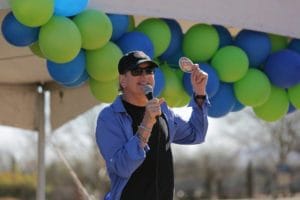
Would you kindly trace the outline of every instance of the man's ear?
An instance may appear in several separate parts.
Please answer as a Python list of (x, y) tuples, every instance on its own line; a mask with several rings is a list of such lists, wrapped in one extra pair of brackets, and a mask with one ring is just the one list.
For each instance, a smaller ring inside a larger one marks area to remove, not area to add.
[(126, 82), (125, 75), (119, 75), (119, 82), (122, 88), (125, 88), (127, 84)]

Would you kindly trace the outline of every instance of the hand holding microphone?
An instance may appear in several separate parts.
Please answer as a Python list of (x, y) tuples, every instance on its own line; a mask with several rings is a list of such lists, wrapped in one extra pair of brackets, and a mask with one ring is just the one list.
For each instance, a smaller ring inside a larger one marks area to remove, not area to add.
[(161, 110), (160, 106), (164, 101), (164, 99), (160, 99), (156, 98), (153, 97), (153, 88), (152, 86), (147, 84), (144, 88), (144, 93), (148, 100), (149, 100), (146, 105), (144, 117), (141, 123), (138, 127), (138, 135), (142, 142), (142, 147), (143, 147), (147, 144), (149, 139), (151, 135), (153, 125), (157, 122), (156, 121), (161, 114)]
[(144, 126), (148, 125), (152, 127), (156, 121), (158, 116), (162, 115), (161, 110), (161, 105), (164, 101), (164, 99), (162, 98), (158, 99), (158, 98), (153, 97), (153, 88), (152, 86), (147, 84), (146, 86), (145, 84), (144, 91), (145, 95), (149, 101), (148, 102), (146, 105), (145, 113), (143, 121)]

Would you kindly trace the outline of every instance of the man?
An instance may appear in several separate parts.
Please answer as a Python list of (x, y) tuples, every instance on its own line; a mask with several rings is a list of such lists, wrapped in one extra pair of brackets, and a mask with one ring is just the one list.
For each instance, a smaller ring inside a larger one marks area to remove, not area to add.
[(145, 94), (145, 88), (154, 87), (154, 72), (157, 64), (150, 59), (147, 55), (140, 51), (133, 51), (125, 55), (120, 59), (118, 67), (119, 75), (119, 82), (121, 93), (110, 106), (103, 109), (98, 118), (96, 132), (96, 140), (102, 154), (106, 162), (107, 169), (111, 182), (111, 189), (106, 198), (113, 200), (172, 200), (174, 187), (173, 161), (170, 143), (185, 144), (194, 144), (203, 142), (206, 134), (208, 125), (207, 116), (207, 103), (205, 90), (208, 78), (207, 74), (199, 69), (198, 65), (192, 65), (191, 80), (195, 94), (190, 103), (193, 110), (190, 119), (186, 121), (172, 111), (167, 105), (163, 98), (151, 98), (149, 101)]

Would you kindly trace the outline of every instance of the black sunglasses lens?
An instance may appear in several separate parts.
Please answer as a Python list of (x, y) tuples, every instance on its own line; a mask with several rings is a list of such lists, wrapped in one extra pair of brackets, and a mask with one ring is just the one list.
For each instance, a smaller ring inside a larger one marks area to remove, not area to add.
[(131, 70), (131, 74), (134, 76), (140, 76), (142, 73), (143, 72), (142, 69), (138, 68)]
[(149, 74), (147, 75), (152, 74), (154, 73), (154, 69), (152, 68), (146, 68), (145, 70), (146, 74)]
[(154, 69), (152, 68), (143, 68), (145, 69), (139, 68), (135, 68), (137, 69), (133, 69), (130, 71), (132, 76), (139, 76), (143, 74), (143, 72), (144, 70), (146, 74), (149, 75), (154, 73)]

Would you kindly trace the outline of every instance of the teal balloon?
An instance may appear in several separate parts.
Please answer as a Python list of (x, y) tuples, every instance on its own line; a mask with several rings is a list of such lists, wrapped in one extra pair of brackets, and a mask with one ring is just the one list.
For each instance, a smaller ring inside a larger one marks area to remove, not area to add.
[(221, 81), (226, 82), (234, 82), (239, 80), (246, 74), (249, 67), (249, 62), (248, 58), (246, 54), (243, 50), (238, 47), (234, 46), (227, 46), (218, 50), (212, 59), (211, 64), (216, 70), (219, 77)]
[(153, 18), (148, 18), (140, 23), (137, 27), (136, 30), (142, 32), (149, 37), (153, 44), (154, 48), (154, 57), (157, 57), (164, 53), (167, 49), (170, 43), (171, 39), (171, 32), (169, 27), (165, 21), (161, 19)]
[(106, 45), (110, 39), (112, 35), (112, 24), (110, 20), (107, 15), (103, 12), (96, 10), (85, 10), (72, 19), (78, 27), (80, 31), (82, 39), (82, 48), (89, 50), (97, 49), (102, 47)]
[(99, 101), (103, 103), (111, 103), (115, 99), (118, 94), (118, 80), (114, 80), (103, 82), (98, 81), (92, 78), (89, 79), (89, 84), (91, 92), (95, 98)]
[(272, 86), (271, 91), (271, 93), (267, 101), (263, 104), (259, 106), (253, 108), (254, 111), (257, 117), (266, 121), (271, 122), (276, 121), (283, 117), (288, 112), (289, 106), (289, 101), (288, 96), (285, 90), (277, 87), (276, 86)]
[(39, 46), (43, 55), (49, 60), (58, 63), (65, 63), (70, 61), (74, 59), (78, 54), (81, 48), (81, 38), (80, 33), (77, 27), (73, 21), (65, 17), (59, 16), (53, 16), (49, 22), (45, 25), (40, 28), (39, 39)]
[(102, 82), (114, 80), (117, 78), (118, 74), (118, 63), (123, 54), (119, 47), (115, 44), (112, 42), (108, 42), (104, 47), (99, 49), (86, 51), (87, 71), (90, 76), (94, 79)]
[(235, 95), (240, 102), (245, 105), (249, 106), (253, 106), (253, 107), (261, 105), (267, 101), (271, 92), (271, 84), (268, 78), (262, 71), (255, 69), (250, 68), (244, 77), (238, 81), (234, 83), (234, 89)]
[(290, 101), (294, 107), (297, 107), (295, 108), (300, 109), (300, 84), (298, 84), (294, 86), (289, 88), (288, 90), (288, 94)]
[(37, 27), (45, 24), (49, 21), (53, 14), (54, 10), (54, 1), (52, 0), (10, 0), (10, 5), (13, 13), (19, 22), (27, 26), (33, 27)]
[(73, 16), (78, 14), (82, 12), (86, 7), (88, 3), (88, 0), (54, 0), (55, 4), (54, 9), (55, 15), (62, 16)]
[(201, 62), (209, 60), (215, 53), (217, 50), (219, 46), (219, 36), (217, 31), (213, 26), (206, 24), (197, 24), (193, 26), (185, 33), (183, 41), (183, 51), (184, 55), (185, 55), (195, 62)]

